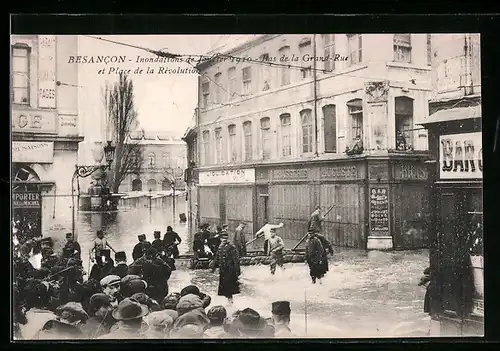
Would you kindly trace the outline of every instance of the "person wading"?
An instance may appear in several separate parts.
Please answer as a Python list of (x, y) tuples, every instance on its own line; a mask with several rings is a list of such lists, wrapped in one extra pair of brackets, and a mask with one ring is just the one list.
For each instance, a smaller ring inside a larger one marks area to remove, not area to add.
[(172, 255), (175, 260), (179, 257), (179, 253), (178, 246), (182, 241), (179, 235), (175, 232), (171, 226), (167, 226), (167, 230), (164, 236), (163, 240), (164, 246), (168, 256)]
[(282, 228), (285, 224), (281, 223), (278, 225), (271, 224), (266, 221), (265, 225), (255, 234), (255, 238), (257, 238), (261, 236), (264, 236), (264, 254), (267, 255), (269, 254), (268, 241), (271, 235), (271, 230), (276, 229)]
[(221, 244), (213, 260), (210, 264), (213, 273), (218, 266), (219, 270), (219, 279), (218, 296), (225, 296), (231, 305), (233, 302), (233, 295), (240, 293), (239, 282), (238, 278), (241, 273), (238, 253), (236, 247), (232, 244), (228, 242), (228, 233), (221, 233)]
[[(101, 257), (101, 251), (106, 249), (108, 247), (114, 252), (116, 252), (111, 246), (107, 240), (104, 236), (104, 234), (102, 230), (98, 230), (96, 234), (97, 236), (94, 241), (94, 244), (89, 254), (91, 257), (91, 261), (93, 262)], [(92, 252), (94, 252), (94, 256), (92, 256)]]
[(284, 245), (283, 241), (280, 237), (276, 235), (275, 229), (270, 229), (270, 236), (268, 240), (268, 246), (269, 256), (271, 257), (270, 268), (271, 274), (274, 275), (276, 271), (276, 266), (279, 266), (284, 271), (283, 258), (283, 253)]

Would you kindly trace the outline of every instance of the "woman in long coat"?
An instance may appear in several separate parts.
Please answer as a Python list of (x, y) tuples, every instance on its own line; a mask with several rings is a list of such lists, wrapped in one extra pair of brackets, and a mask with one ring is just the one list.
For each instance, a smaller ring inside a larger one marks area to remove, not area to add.
[(306, 243), (306, 261), (309, 267), (311, 279), (314, 285), (318, 279), (322, 279), (329, 270), (328, 263), (327, 250), (333, 255), (333, 249), (330, 243), (324, 237), (320, 238), (314, 231), (309, 231), (309, 237)]
[(213, 260), (210, 265), (213, 273), (218, 266), (219, 268), (219, 281), (218, 296), (224, 296), (228, 299), (229, 303), (233, 303), (233, 295), (240, 293), (239, 284), (240, 284), (238, 278), (241, 272), (240, 270), (239, 257), (236, 247), (228, 241), (228, 233), (221, 233), (220, 237), (221, 243)]

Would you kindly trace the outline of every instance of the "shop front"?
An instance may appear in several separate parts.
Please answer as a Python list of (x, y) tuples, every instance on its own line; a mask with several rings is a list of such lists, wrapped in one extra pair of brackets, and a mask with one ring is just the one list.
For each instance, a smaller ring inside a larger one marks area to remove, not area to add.
[(482, 137), (480, 114), (467, 114), (457, 112), (468, 112), (461, 108), (436, 113), (457, 117), (444, 119), (435, 117), (425, 124), (429, 131), (430, 150), (436, 159), (431, 168), (431, 177), (433, 181), (432, 200), (431, 205), (433, 209), (431, 239), (430, 261), (432, 282), (437, 288), (437, 295), (433, 298), (438, 302), (431, 313), (432, 317), (440, 322), (440, 336), (473, 336), (484, 335), (483, 234)]
[(198, 199), (198, 212), (199, 218), (198, 223), (207, 223), (214, 225), (228, 224), (230, 230), (234, 230), (241, 221), (247, 224), (247, 233), (254, 233), (254, 223), (255, 219), (254, 210), (256, 201), (255, 184), (255, 169), (251, 168), (243, 169), (220, 169), (212, 171), (200, 171), (198, 177), (198, 189), (197, 193)]

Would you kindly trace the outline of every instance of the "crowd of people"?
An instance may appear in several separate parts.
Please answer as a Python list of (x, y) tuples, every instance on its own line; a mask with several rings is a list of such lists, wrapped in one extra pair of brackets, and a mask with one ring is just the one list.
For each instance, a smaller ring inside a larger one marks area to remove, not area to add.
[[(175, 268), (175, 261), (179, 256), (178, 244), (182, 241), (179, 235), (169, 226), (162, 239), (160, 231), (154, 231), (154, 241), (149, 242), (144, 234), (138, 235), (138, 242), (132, 250), (132, 264), (127, 264), (127, 254), (123, 251), (116, 251), (105, 237), (103, 231), (98, 231), (89, 255), (92, 266), (88, 275), (84, 270), (81, 257), (81, 247), (70, 232), (66, 236), (66, 242), (60, 255), (55, 254), (52, 238), (34, 237), (14, 244), (14, 319), (16, 339), (78, 339), (195, 338), (253, 338), (290, 337), (290, 303), (286, 301), (277, 301), (271, 304), (272, 319), (265, 320), (254, 309), (246, 308), (229, 315), (223, 306), (210, 307), (211, 297), (203, 293), (195, 286), (187, 286), (179, 292), (169, 292), (168, 280)], [(193, 249), (195, 259), (208, 258), (212, 272), (219, 268), (219, 285), (217, 294), (226, 297), (229, 303), (233, 304), (233, 296), (240, 293), (240, 257), (246, 255), (245, 223), (240, 223), (234, 233), (229, 234), (227, 225), (218, 227), (212, 232), (208, 224), (203, 224), (194, 236)], [(309, 266), (312, 282), (320, 281), (328, 270), (328, 253), (333, 254), (333, 248), (326, 238), (320, 234), (322, 217), (319, 208), (311, 216), (306, 245), (306, 261)], [(256, 233), (255, 237), (265, 236), (264, 253), (270, 257), (270, 273), (274, 276), (277, 266), (284, 270), (283, 259), (284, 242), (275, 230), (284, 227), (282, 223), (275, 225), (267, 223)], [(33, 264), (33, 255), (39, 251), (41, 258), (40, 264)]]
[[(82, 262), (80, 246), (71, 233), (66, 234), (67, 240), (60, 255), (54, 254), (52, 238), (32, 238), (14, 246), (14, 336), (16, 340), (85, 339), (249, 338), (290, 337), (290, 302), (278, 300), (270, 305), (272, 318), (265, 319), (255, 310), (248, 308), (229, 314), (224, 306), (211, 306), (211, 297), (201, 292), (197, 286), (190, 285), (177, 292), (169, 292), (168, 280), (175, 269), (175, 258), (179, 255), (176, 247), (181, 239), (169, 226), (163, 240), (159, 231), (154, 231), (154, 239), (151, 244), (143, 234), (138, 236), (138, 242), (132, 251), (133, 263), (127, 265), (127, 254), (122, 251), (115, 252), (114, 261), (111, 257), (111, 251), (115, 251), (104, 237), (102, 231), (98, 231), (91, 253), (92, 268), (86, 280)], [(219, 245), (215, 248), (210, 267), (214, 270), (220, 268), (219, 294), (229, 298), (239, 292), (238, 277), (240, 273), (237, 248), (228, 239), (227, 230), (218, 234)], [(33, 255), (36, 246), (41, 253), (40, 267), (34, 268)]]

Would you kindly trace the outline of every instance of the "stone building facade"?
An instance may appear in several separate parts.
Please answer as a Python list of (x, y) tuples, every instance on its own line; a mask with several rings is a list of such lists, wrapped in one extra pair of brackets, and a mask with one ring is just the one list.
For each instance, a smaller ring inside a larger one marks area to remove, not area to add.
[[(317, 204), (325, 210), (332, 208), (325, 223), (325, 232), (335, 245), (365, 248), (417, 247), (426, 245), (425, 218), (427, 199), (427, 175), (424, 161), (427, 157), (427, 132), (417, 124), (427, 117), (431, 75), (430, 34), (329, 34), (325, 35), (262, 35), (223, 53), (213, 60), (200, 63), (198, 116), (196, 125), (185, 137), (190, 155), (195, 161), (195, 179), (191, 183), (196, 198), (191, 209), (199, 222), (227, 223), (234, 228), (240, 220), (246, 222), (250, 232), (254, 232), (266, 221), (285, 223), (281, 233), (285, 239), (296, 242), (305, 234), (310, 213)], [(344, 152), (362, 141), (363, 153), (349, 156)]]
[[(173, 170), (179, 169), (184, 171), (187, 166), (187, 149), (186, 145), (179, 137), (175, 136), (171, 133), (152, 131), (142, 131), (131, 134), (132, 142), (140, 144), (143, 159), (143, 163), (139, 174), (130, 173), (120, 185), (119, 192), (122, 193), (133, 191), (167, 191), (171, 189), (171, 184), (169, 177)], [(176, 189), (185, 190), (185, 184), (181, 174), (176, 181)]]
[(69, 56), (78, 54), (78, 41), (76, 36), (66, 35), (62, 36), (12, 35), (11, 40), (11, 60), (12, 64), (11, 79), (12, 123), (12, 167), (13, 221), (22, 223), (31, 228), (34, 235), (52, 236), (58, 244), (65, 234), (74, 230), (75, 200), (72, 189), (75, 185), (74, 174), (77, 161), (78, 145), (84, 138), (79, 135), (78, 106), (78, 68), (76, 64), (68, 63)]

